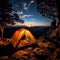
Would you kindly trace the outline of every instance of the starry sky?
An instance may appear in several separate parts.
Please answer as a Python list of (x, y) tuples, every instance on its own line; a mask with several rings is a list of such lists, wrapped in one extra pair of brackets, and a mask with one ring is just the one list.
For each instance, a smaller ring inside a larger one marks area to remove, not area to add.
[[(17, 11), (17, 13), (20, 19), (24, 20), (25, 22), (22, 24), (25, 25), (38, 26), (49, 26), (51, 22), (51, 19), (44, 17), (37, 11), (37, 5), (35, 0), (10, 0), (10, 3), (12, 3), (12, 9), (16, 11)], [(18, 26), (20, 23), (17, 23)], [(14, 13), (14, 11), (11, 12)]]

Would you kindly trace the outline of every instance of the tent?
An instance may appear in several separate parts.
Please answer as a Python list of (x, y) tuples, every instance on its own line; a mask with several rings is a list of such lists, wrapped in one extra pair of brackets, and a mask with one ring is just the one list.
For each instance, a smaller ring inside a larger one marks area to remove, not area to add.
[(27, 44), (31, 43), (35, 41), (35, 39), (31, 32), (29, 30), (22, 28), (18, 30), (17, 30), (13, 35), (11, 39), (12, 40), (11, 43), (12, 43), (15, 48), (18, 43)]

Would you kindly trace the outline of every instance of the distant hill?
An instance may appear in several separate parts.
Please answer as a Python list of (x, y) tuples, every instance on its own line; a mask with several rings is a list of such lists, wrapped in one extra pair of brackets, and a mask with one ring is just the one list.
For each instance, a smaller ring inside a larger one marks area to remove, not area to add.
[[(31, 32), (35, 37), (36, 38), (40, 37), (41, 35), (46, 34), (46, 33), (49, 29), (49, 27), (47, 26), (35, 26), (31, 27), (25, 26), (7, 26), (4, 31), (4, 37), (9, 38), (11, 38), (15, 32), (17, 30), (23, 28), (28, 29), (30, 32), (31, 30)], [(1, 34), (0, 33), (0, 35), (1, 35)]]

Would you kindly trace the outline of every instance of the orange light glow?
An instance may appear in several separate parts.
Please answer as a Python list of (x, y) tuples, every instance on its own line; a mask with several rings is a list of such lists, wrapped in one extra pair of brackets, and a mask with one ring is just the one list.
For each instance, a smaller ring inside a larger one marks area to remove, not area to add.
[[(19, 41), (21, 42), (21, 38), (25, 35), (27, 37), (24, 40), (27, 40), (28, 39), (30, 40), (30, 42), (34, 42), (35, 40), (34, 36), (32, 35), (32, 33), (28, 30), (23, 28), (22, 29), (20, 29), (15, 32), (11, 40), (12, 40), (12, 43), (15, 48), (16, 44), (18, 44)], [(25, 45), (26, 41), (22, 41)], [(29, 36), (29, 38), (27, 36)], [(29, 38), (30, 38), (30, 39)]]

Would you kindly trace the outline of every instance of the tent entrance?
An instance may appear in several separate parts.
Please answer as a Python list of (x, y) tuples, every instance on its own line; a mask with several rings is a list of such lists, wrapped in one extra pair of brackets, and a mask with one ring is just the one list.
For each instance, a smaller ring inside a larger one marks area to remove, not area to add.
[(25, 35), (19, 40), (24, 40), (26, 36)]

